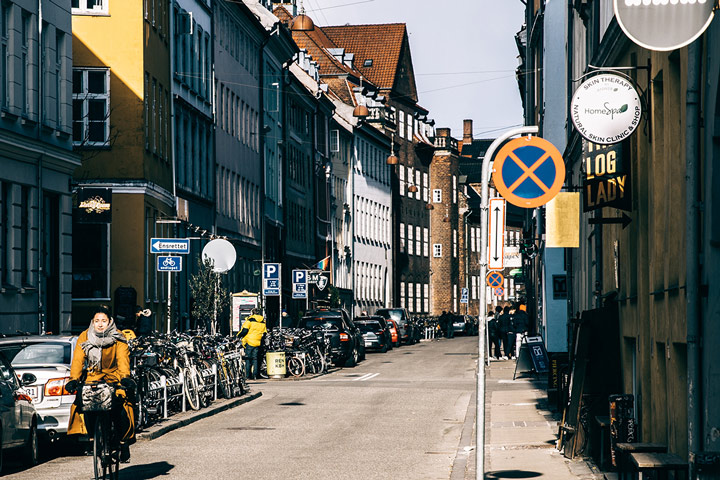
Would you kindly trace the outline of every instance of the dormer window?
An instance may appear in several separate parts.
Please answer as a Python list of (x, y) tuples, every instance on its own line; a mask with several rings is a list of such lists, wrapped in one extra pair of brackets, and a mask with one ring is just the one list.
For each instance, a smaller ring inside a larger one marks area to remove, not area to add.
[(373, 65), (373, 59), (365, 59), (363, 65), (365, 67), (372, 67)]

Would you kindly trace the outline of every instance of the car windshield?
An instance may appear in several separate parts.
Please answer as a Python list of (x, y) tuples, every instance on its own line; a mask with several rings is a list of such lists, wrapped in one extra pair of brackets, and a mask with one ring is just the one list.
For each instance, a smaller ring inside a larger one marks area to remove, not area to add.
[(342, 320), (338, 317), (334, 318), (330, 317), (302, 317), (300, 324), (300, 328), (305, 328), (310, 329), (318, 327), (328, 330), (339, 330), (341, 326)]
[(71, 364), (71, 345), (67, 343), (34, 343), (32, 344), (20, 344), (4, 346), (0, 347), (3, 353), (10, 361), (13, 366), (45, 364)]
[(390, 316), (388, 317), (396, 321), (400, 321), (402, 318), (402, 311), (400, 310), (381, 310), (383, 311), (378, 311), (378, 314), (385, 316)]
[(358, 328), (363, 332), (372, 332), (381, 330), (381, 327), (378, 321), (365, 321), (361, 322), (357, 321), (355, 323)]

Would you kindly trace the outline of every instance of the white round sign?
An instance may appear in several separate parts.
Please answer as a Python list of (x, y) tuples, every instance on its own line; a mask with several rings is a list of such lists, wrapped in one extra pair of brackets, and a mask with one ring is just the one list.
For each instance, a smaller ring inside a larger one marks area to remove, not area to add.
[(713, 8), (717, 2), (716, 0), (614, 0), (614, 11), (620, 27), (633, 42), (647, 49), (658, 51), (668, 51), (677, 49), (689, 44), (702, 34), (709, 25), (713, 17)]
[(640, 97), (632, 82), (621, 76), (613, 74), (601, 74), (592, 77), (582, 83), (574, 93), (571, 104), (571, 116), (573, 124), (580, 134), (589, 141), (599, 144), (612, 144), (620, 142), (631, 135), (639, 124), (642, 113)]
[(237, 256), (235, 248), (229, 241), (222, 239), (214, 239), (207, 243), (203, 249), (202, 253), (203, 259), (211, 259), (213, 262), (213, 271), (217, 273), (223, 273), (228, 271), (234, 266)]

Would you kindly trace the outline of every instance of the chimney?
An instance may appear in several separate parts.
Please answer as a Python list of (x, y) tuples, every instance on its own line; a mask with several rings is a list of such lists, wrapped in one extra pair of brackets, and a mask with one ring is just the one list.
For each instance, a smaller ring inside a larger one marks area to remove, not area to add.
[(436, 131), (436, 135), (439, 137), (450, 137), (451, 128), (437, 128)]
[(473, 138), (473, 133), (472, 135), (473, 127), (473, 123), (472, 119), (465, 119), (463, 123), (463, 142), (462, 140), (463, 145), (468, 145), (472, 144)]

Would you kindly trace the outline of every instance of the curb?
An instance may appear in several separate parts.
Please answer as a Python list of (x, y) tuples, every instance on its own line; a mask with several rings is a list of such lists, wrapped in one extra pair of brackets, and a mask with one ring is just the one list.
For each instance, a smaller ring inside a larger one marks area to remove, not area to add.
[(182, 417), (182, 413), (164, 420), (160, 423), (136, 435), (136, 441), (149, 441), (157, 438), (169, 432), (216, 414), (235, 407), (249, 402), (262, 396), (262, 392), (259, 391), (234, 399), (223, 401), (199, 411), (195, 411), (185, 412), (184, 418), (175, 418)]

